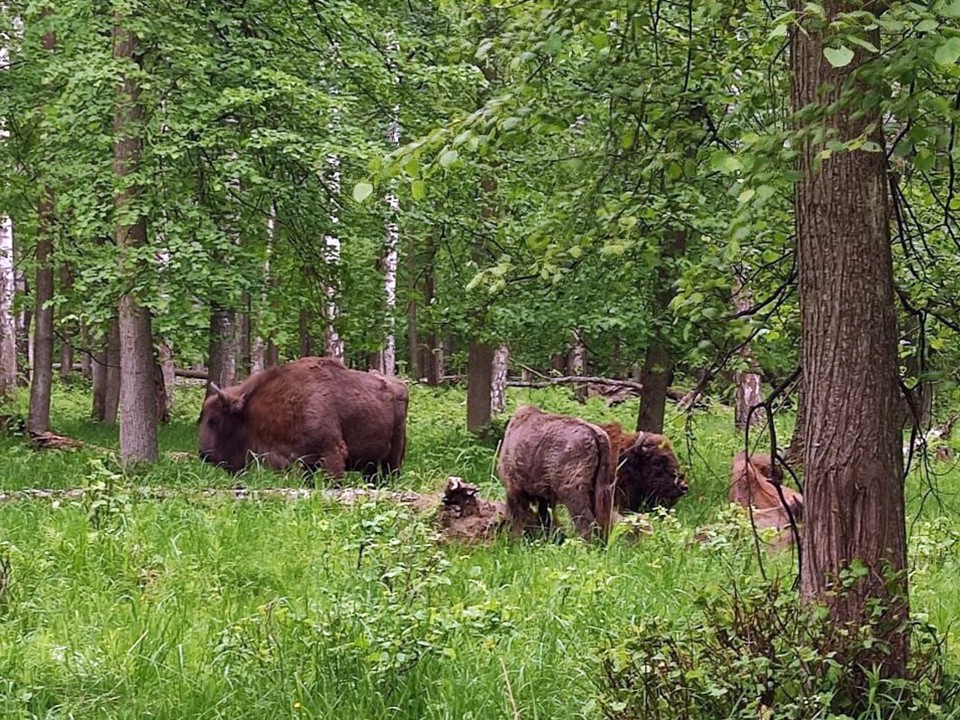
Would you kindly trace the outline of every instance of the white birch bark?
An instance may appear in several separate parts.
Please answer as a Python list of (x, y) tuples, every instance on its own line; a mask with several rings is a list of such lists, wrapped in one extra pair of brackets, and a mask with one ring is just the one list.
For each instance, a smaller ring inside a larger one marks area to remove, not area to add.
[[(379, 370), (386, 375), (395, 375), (396, 346), (395, 331), (396, 320), (395, 316), (399, 238), (399, 201), (391, 188), (384, 197), (389, 209), (387, 221), (383, 263), (385, 296), (387, 319), (387, 333), (383, 349), (380, 354)], [(386, 140), (389, 147), (394, 148), (400, 145), (401, 129), (399, 118), (400, 106), (395, 104), (387, 127)], [(391, 40), (386, 47), (389, 69), (396, 71), (396, 65), (392, 59), (399, 50), (399, 43)], [(398, 85), (402, 82), (402, 75), (395, 71), (395, 80)]]
[(503, 412), (506, 405), (506, 391), (508, 375), (509, 359), (509, 348), (505, 345), (500, 345), (496, 350), (493, 357), (492, 366), (491, 395), (491, 413), (495, 415)]
[[(12, 218), (3, 213), (0, 217), (0, 399), (5, 398), (15, 391), (17, 380), (17, 362), (16, 343), (17, 327), (13, 310), (16, 281), (14, 259), (14, 231)], [(0, 40), (0, 69), (6, 70), (9, 65), (9, 38), (4, 34)], [(5, 142), (9, 135), (5, 118), (0, 117), (0, 143)], [(0, 8), (4, 16), (8, 12), (4, 3)]]
[[(327, 181), (331, 197), (330, 232), (324, 235), (324, 251), (329, 280), (325, 287), (326, 303), (325, 313), (326, 325), (324, 336), (324, 349), (325, 355), (344, 360), (344, 343), (338, 332), (339, 307), (338, 303), (339, 291), (338, 283), (341, 246), (337, 230), (339, 223), (337, 200), (341, 191), (340, 157), (336, 154), (328, 154), (327, 159), (328, 168)], [(336, 136), (340, 128), (340, 112), (338, 107), (334, 107), (331, 112), (331, 120), (328, 126), (332, 137)], [(334, 87), (329, 90), (335, 98), (340, 92)]]
[[(271, 202), (268, 216), (266, 221), (267, 237), (266, 255), (264, 263), (264, 277), (265, 281), (264, 288), (261, 292), (261, 306), (266, 305), (267, 295), (266, 285), (269, 281), (270, 273), (270, 263), (274, 241), (276, 217), (276, 208), (275, 203)], [(257, 333), (251, 344), (251, 375), (260, 372), (266, 367), (265, 356), (266, 342), (261, 333), (261, 323), (258, 322)]]

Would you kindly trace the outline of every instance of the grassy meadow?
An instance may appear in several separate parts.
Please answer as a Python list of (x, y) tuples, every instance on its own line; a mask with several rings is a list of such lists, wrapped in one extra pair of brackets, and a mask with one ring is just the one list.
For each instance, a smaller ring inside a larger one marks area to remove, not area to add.
[[(760, 582), (753, 540), (725, 503), (730, 457), (743, 444), (726, 409), (696, 412), (690, 425), (671, 415), (668, 429), (692, 488), (674, 511), (650, 517), (654, 532), (639, 542), (617, 535), (607, 548), (590, 547), (575, 539), (559, 544), (500, 539), (490, 547), (439, 544), (427, 519), (390, 502), (367, 502), (347, 507), (323, 499), (236, 501), (189, 492), (204, 487), (300, 485), (300, 475), (252, 471), (237, 478), (195, 460), (166, 458), (153, 467), (124, 476), (112, 455), (94, 450), (33, 452), (17, 436), (0, 436), (0, 494), (24, 488), (90, 488), (81, 499), (0, 501), (0, 558), (8, 564), (0, 597), (0, 718), (413, 718), (562, 720), (600, 717), (598, 655), (639, 624), (659, 618), (691, 618), (702, 595), (723, 595), (741, 583)], [(908, 481), (913, 613), (930, 621), (946, 637), (949, 664), (960, 667), (956, 621), (960, 616), (960, 472), (949, 460)], [(450, 474), (478, 484), (484, 497), (503, 497), (494, 469), (495, 448), (472, 439), (464, 430), (465, 394), (462, 389), (413, 386), (405, 470), (393, 488), (438, 491)], [(53, 431), (107, 448), (117, 448), (117, 430), (88, 422), (89, 396), (84, 388), (58, 388), (54, 402)], [(524, 402), (598, 421), (618, 420), (631, 427), (637, 411), (636, 400), (609, 409), (597, 398), (578, 406), (565, 390), (510, 391), (508, 411)], [(180, 388), (173, 423), (161, 429), (161, 450), (195, 453), (201, 389)], [(795, 562), (789, 552), (762, 556), (766, 575), (791, 578)], [(130, 489), (145, 485), (185, 490), (163, 500), (146, 500)], [(692, 536), (705, 525), (715, 528), (702, 543)]]

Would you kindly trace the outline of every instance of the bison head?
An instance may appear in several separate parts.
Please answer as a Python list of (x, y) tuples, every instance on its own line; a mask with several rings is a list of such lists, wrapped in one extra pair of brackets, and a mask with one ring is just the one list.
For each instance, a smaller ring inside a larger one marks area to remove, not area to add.
[(636, 512), (657, 506), (672, 507), (689, 489), (669, 440), (662, 435), (641, 432), (632, 446), (622, 450), (619, 457), (616, 494), (617, 506), (622, 509)]
[(214, 382), (209, 385), (214, 392), (205, 400), (200, 418), (199, 437), (199, 455), (203, 461), (223, 467), (235, 473), (243, 469), (246, 463), (248, 450), (244, 413), (245, 396), (236, 389), (221, 390)]

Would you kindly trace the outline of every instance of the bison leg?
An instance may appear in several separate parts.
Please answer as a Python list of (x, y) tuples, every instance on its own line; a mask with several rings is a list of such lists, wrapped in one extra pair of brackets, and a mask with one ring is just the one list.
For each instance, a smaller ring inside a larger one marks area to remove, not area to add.
[(584, 540), (591, 541), (596, 536), (598, 525), (594, 513), (591, 499), (586, 493), (580, 494), (561, 498), (561, 502), (567, 509), (578, 532)]
[(507, 513), (510, 520), (512, 532), (516, 535), (520, 535), (538, 526), (538, 518), (531, 508), (532, 497), (521, 491), (510, 489), (507, 494)]

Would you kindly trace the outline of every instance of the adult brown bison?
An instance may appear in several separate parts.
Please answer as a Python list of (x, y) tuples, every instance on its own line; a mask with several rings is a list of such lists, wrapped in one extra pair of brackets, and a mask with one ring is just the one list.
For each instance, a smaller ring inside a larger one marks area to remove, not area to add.
[(408, 393), (403, 381), (377, 374), (348, 369), (334, 358), (307, 357), (287, 364), (269, 368), (252, 376), (241, 384), (224, 390), (212, 385), (214, 393), (205, 400), (200, 420), (199, 441), (200, 458), (236, 473), (255, 457), (271, 468), (281, 469), (299, 463), (310, 472), (319, 469), (334, 478), (341, 477), (345, 470), (359, 470), (368, 478), (379, 473), (391, 474), (399, 471), (405, 454)]
[[(746, 453), (741, 452), (733, 457), (729, 495), (730, 501), (746, 507), (752, 506), (758, 514), (754, 516), (758, 525), (783, 527), (789, 525), (789, 519), (776, 488), (782, 481), (782, 470), (773, 464), (769, 454), (755, 453), (747, 457)], [(799, 519), (803, 509), (803, 499), (801, 494), (785, 486), (780, 486), (783, 496), (795, 519)]]
[(608, 435), (617, 458), (616, 483), (614, 501), (615, 509), (636, 512), (650, 509), (656, 506), (672, 507), (689, 489), (669, 439), (662, 435), (648, 432), (625, 432), (620, 423), (607, 423), (600, 426)]
[(538, 519), (530, 506), (536, 504), (541, 526), (549, 527), (549, 512), (559, 503), (567, 508), (578, 532), (586, 539), (591, 539), (597, 531), (604, 537), (608, 534), (613, 520), (612, 501), (614, 468), (609, 438), (598, 426), (576, 418), (546, 413), (533, 406), (521, 406), (508, 423), (502, 444), (498, 470), (507, 494), (507, 514), (514, 532), (521, 532), (537, 524)]

